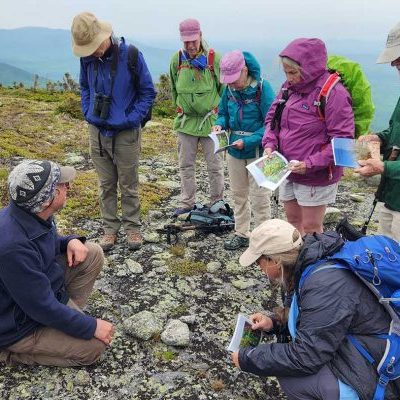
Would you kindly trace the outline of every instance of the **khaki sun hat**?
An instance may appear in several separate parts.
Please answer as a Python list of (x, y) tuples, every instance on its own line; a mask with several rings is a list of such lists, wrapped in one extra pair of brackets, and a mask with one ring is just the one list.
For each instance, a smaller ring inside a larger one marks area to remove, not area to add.
[(385, 50), (381, 53), (376, 62), (379, 63), (390, 63), (400, 57), (400, 22), (396, 26), (391, 29), (388, 35)]
[(112, 33), (112, 25), (103, 21), (99, 21), (96, 16), (89, 12), (84, 12), (76, 15), (71, 26), (72, 44), (72, 49), (74, 54), (79, 57), (87, 57), (94, 53), (104, 40), (110, 37)]
[(295, 227), (286, 221), (278, 219), (272, 219), (264, 222), (252, 231), (250, 236), (249, 247), (240, 257), (239, 261), (242, 266), (248, 266), (254, 263), (257, 259), (263, 255), (267, 255), (270, 256), (276, 254), (283, 253), (302, 246), (303, 241), (300, 235), (297, 240), (293, 241), (293, 234), (296, 230)]

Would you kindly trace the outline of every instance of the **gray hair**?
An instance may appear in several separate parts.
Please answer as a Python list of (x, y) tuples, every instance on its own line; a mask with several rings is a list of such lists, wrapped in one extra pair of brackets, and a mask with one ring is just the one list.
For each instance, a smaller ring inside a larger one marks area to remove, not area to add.
[(280, 59), (281, 63), (293, 68), (299, 71), (301, 71), (301, 66), (295, 61), (288, 57), (284, 56), (280, 56)]

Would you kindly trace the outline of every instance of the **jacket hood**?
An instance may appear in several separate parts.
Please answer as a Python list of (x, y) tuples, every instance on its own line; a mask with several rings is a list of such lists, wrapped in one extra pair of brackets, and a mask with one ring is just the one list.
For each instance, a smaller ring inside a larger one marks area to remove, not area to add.
[(259, 63), (254, 56), (250, 53), (249, 52), (243, 51), (243, 55), (245, 60), (245, 63), (248, 69), (249, 75), (251, 75), (255, 80), (259, 81), (261, 78), (261, 68)]
[(291, 42), (279, 55), (282, 57), (287, 57), (299, 64), (301, 68), (302, 82), (292, 85), (285, 83), (285, 86), (290, 86), (293, 90), (301, 92), (306, 92), (311, 83), (321, 76), (326, 72), (327, 58), (327, 51), (324, 42), (316, 38), (299, 38)]
[(344, 241), (338, 233), (334, 231), (330, 231), (320, 234), (317, 233), (304, 235), (304, 243), (296, 262), (295, 271), (295, 286), (298, 287), (301, 275), (307, 266), (315, 263), (320, 260), (328, 257), (334, 254), (340, 250), (344, 244)]

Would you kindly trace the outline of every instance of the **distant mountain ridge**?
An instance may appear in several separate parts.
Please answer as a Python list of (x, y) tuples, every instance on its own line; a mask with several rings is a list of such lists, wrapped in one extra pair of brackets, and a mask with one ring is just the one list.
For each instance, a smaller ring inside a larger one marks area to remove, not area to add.
[[(0, 62), (0, 82), (2, 85), (9, 86), (13, 85), (15, 83), (19, 84), (20, 83), (27, 87), (33, 86), (34, 78), (34, 74), (24, 70), (8, 64)], [(45, 85), (45, 79), (39, 77), (39, 85)]]
[[(7, 68), (3, 66), (0, 70), (0, 81), (7, 85), (15, 81), (30, 82), (34, 79), (25, 74), (37, 74), (45, 79), (56, 81), (60, 80), (67, 71), (77, 81), (79, 73), (79, 59), (72, 54), (70, 30), (35, 27), (26, 27), (9, 30), (0, 28), (0, 64), (9, 64)], [(387, 65), (375, 65), (376, 58), (381, 49), (379, 43), (369, 43), (347, 40), (326, 40), (328, 51), (332, 54), (339, 54), (350, 58), (360, 63), (371, 83), (374, 102), (376, 106), (376, 114), (372, 129), (379, 130), (386, 128), (400, 92), (400, 78), (394, 69)], [(214, 48), (221, 53), (238, 48), (250, 51), (258, 58), (265, 76), (271, 83), (276, 92), (284, 80), (284, 74), (277, 61), (279, 52), (283, 47), (281, 43), (271, 43), (266, 40), (264, 45), (261, 41), (248, 44), (230, 43), (220, 43)], [(179, 47), (178, 37), (176, 49), (163, 49), (133, 41), (127, 38), (128, 42), (136, 45), (144, 55), (154, 80), (157, 81), (160, 75), (169, 71), (169, 63), (172, 55)], [(176, 46), (171, 43), (171, 48)], [(27, 73), (22, 74), (21, 70)]]

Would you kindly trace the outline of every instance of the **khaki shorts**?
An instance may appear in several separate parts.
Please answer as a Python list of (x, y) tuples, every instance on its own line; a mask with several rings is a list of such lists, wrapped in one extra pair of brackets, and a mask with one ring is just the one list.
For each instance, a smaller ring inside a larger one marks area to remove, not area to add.
[(279, 198), (282, 202), (294, 200), (297, 200), (298, 204), (302, 206), (317, 206), (330, 204), (335, 202), (338, 188), (338, 183), (326, 186), (308, 186), (292, 182), (291, 182), (286, 179), (279, 187)]

